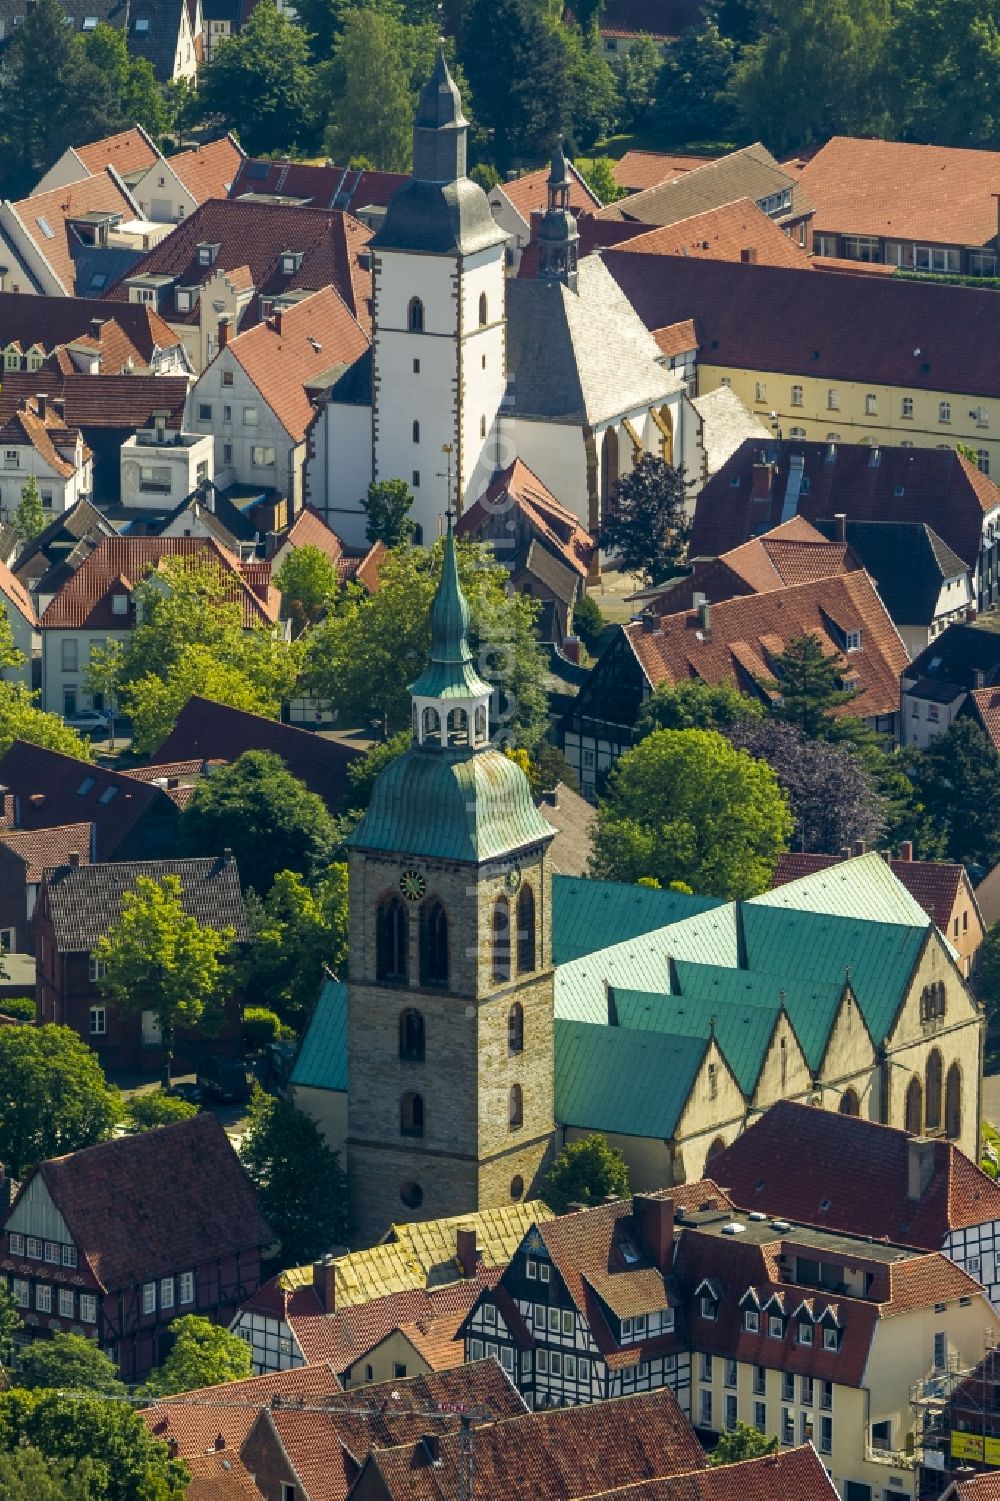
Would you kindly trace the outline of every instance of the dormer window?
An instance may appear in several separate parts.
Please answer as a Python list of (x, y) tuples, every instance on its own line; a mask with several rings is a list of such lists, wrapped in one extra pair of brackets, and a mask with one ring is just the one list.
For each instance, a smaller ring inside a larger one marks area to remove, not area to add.
[(148, 18), (137, 18), (134, 23), (134, 30), (136, 34), (148, 34), (150, 27), (150, 23)]
[(289, 276), (294, 275), (300, 267), (303, 257), (301, 252), (282, 252), (280, 259), (280, 270), (282, 275)]
[(717, 1317), (717, 1302), (711, 1295), (706, 1293), (701, 1296), (699, 1300), (699, 1312), (701, 1317), (707, 1320), (715, 1321)]
[(835, 1352), (839, 1351), (840, 1333), (836, 1328), (828, 1327), (823, 1327), (823, 1347), (824, 1351)]
[(845, 647), (848, 652), (853, 652), (861, 650), (861, 630), (845, 632)]
[(214, 263), (221, 248), (219, 244), (199, 243), (197, 247), (198, 259), (199, 266), (212, 266)]
[(746, 1332), (759, 1333), (760, 1325), (760, 1317), (759, 1312), (755, 1309), (749, 1308), (744, 1310), (744, 1329)]
[(179, 312), (189, 312), (194, 307), (197, 295), (197, 289), (189, 288), (178, 288), (175, 293), (176, 307)]
[(780, 1339), (784, 1338), (784, 1320), (782, 1316), (774, 1313), (768, 1315), (768, 1333), (769, 1337)]
[(799, 1345), (804, 1346), (813, 1346), (813, 1328), (812, 1324), (805, 1321), (799, 1321), (797, 1331), (797, 1340)]

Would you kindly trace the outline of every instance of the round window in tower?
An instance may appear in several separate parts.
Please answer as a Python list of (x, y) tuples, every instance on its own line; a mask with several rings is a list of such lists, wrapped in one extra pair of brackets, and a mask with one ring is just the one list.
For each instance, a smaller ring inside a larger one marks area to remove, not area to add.
[(524, 1193), (524, 1181), (521, 1175), (516, 1175), (513, 1179), (510, 1186), (510, 1198), (515, 1202), (520, 1201)]
[(414, 1181), (407, 1181), (401, 1186), (400, 1193), (401, 1199), (405, 1207), (409, 1209), (417, 1209), (422, 1205), (424, 1196), (421, 1186)]

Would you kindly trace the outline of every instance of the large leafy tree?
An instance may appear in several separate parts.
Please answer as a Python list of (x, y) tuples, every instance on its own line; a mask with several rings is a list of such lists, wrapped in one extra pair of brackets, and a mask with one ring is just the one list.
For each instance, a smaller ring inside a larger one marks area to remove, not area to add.
[(530, 0), (472, 0), (465, 16), (461, 34), (460, 57), (473, 91), (477, 123), (490, 137), (489, 153), (502, 173), (519, 162), (532, 163), (549, 153), (572, 110), (564, 39)]
[(145, 1392), (154, 1397), (195, 1390), (249, 1377), (252, 1373), (252, 1352), (245, 1341), (202, 1316), (186, 1315), (173, 1321), (168, 1328), (175, 1341), (163, 1364), (152, 1372), (145, 1385)]
[(907, 139), (951, 146), (996, 145), (1000, 140), (1000, 7), (995, 0), (894, 0), (884, 59), (884, 75), (894, 129)]
[(775, 705), (775, 714), (812, 737), (835, 734), (829, 720), (833, 711), (845, 707), (858, 697), (857, 688), (842, 688), (842, 678), (847, 666), (845, 659), (838, 654), (826, 655), (819, 637), (810, 632), (791, 640), (785, 650), (774, 658), (776, 677), (775, 687), (780, 695), (780, 702)]
[(624, 123), (632, 131), (645, 125), (652, 113), (656, 100), (657, 85), (663, 62), (659, 45), (649, 35), (641, 35), (633, 40), (621, 65), (620, 89)]
[(294, 621), (299, 632), (316, 620), (335, 597), (339, 589), (339, 578), (336, 567), (327, 555), (315, 546), (307, 545), (290, 551), (274, 576), (274, 584), (281, 594), (283, 614)]
[(391, 479), (371, 483), (361, 504), (366, 514), (366, 537), (371, 544), (380, 541), (391, 549), (410, 540), (414, 527), (409, 515), (415, 498), (403, 479)]
[[(430, 608), (440, 575), (443, 548), (440, 542), (432, 550), (395, 548), (381, 566), (379, 591), (372, 596), (356, 585), (345, 590), (336, 608), (311, 634), (304, 673), (309, 689), (338, 707), (342, 722), (373, 722), (385, 737), (410, 723), (409, 685), (425, 667), (430, 646)], [(494, 732), (533, 748), (546, 729), (547, 709), (543, 685), (544, 661), (534, 633), (538, 605), (528, 596), (506, 592), (509, 574), (495, 563), (487, 548), (474, 544), (457, 545), (460, 580), (470, 606), (470, 642), (479, 672), (495, 689), (492, 713)]]
[(0, 1159), (14, 1178), (22, 1178), (37, 1161), (105, 1141), (122, 1115), (121, 1095), (108, 1083), (93, 1052), (68, 1028), (47, 1025), (39, 1027), (8, 1026), (0, 1028)]
[(292, 871), (307, 878), (329, 865), (338, 831), (322, 799), (293, 776), (278, 755), (264, 751), (247, 751), (232, 764), (201, 780), (181, 819), (181, 843), (187, 855), (212, 855), (227, 847), (234, 852), (243, 883), (266, 895), (278, 871)]
[(21, 1354), (18, 1371), (18, 1384), (24, 1388), (90, 1392), (101, 1395), (123, 1395), (126, 1389), (117, 1376), (117, 1368), (94, 1341), (78, 1334), (58, 1333), (48, 1339), (32, 1341)]
[(936, 737), (923, 753), (912, 759), (910, 776), (919, 799), (931, 821), (943, 832), (947, 859), (979, 865), (989, 870), (1000, 860), (1000, 759), (977, 722), (970, 718), (959, 718), (942, 734)]
[(314, 83), (306, 34), (269, 0), (260, 0), (237, 36), (222, 42), (201, 75), (198, 95), (199, 107), (203, 118), (218, 122), (237, 133), (244, 149), (253, 156), (283, 151), (309, 143), (314, 128), (313, 111)]
[(543, 1184), (542, 1193), (545, 1202), (558, 1213), (565, 1213), (571, 1204), (600, 1204), (609, 1196), (625, 1197), (629, 1191), (629, 1173), (625, 1158), (598, 1133), (566, 1144), (556, 1157)]
[[(93, 759), (89, 744), (57, 716), (38, 709), (36, 701), (39, 694), (30, 690), (21, 682), (0, 678), (0, 755), (4, 754), (16, 738), (86, 760)], [(0, 611), (0, 671), (22, 672), (26, 659), (15, 645), (8, 616)]]
[(313, 890), (294, 871), (279, 871), (265, 900), (251, 916), (252, 938), (241, 972), (244, 992), (254, 1003), (272, 1005), (285, 1020), (300, 1025), (308, 1015), (316, 999), (325, 970), (342, 974), (348, 950), (347, 865), (333, 864)]
[(386, 10), (365, 7), (348, 10), (335, 50), (330, 76), (332, 107), (326, 138), (326, 148), (337, 161), (345, 162), (361, 157), (380, 170), (403, 172), (411, 167), (413, 102), (406, 71), (405, 50), (405, 24)]
[(44, 530), (47, 524), (40, 490), (35, 476), (31, 474), (22, 488), (20, 501), (11, 516), (11, 527), (18, 540), (23, 543), (29, 543)]
[(339, 1163), (339, 1155), (329, 1148), (314, 1121), (288, 1101), (278, 1100), (256, 1087), (248, 1111), (248, 1129), (239, 1149), (240, 1158), (259, 1194), (262, 1211), (281, 1239), (283, 1264), (299, 1265), (322, 1255), (344, 1239), (347, 1225), (347, 1181)]
[(91, 1466), (87, 1460), (76, 1465), (63, 1461), (48, 1460), (37, 1448), (23, 1444), (10, 1453), (0, 1452), (0, 1493), (6, 1501), (95, 1501), (95, 1480)]
[(658, 126), (667, 140), (680, 143), (727, 140), (734, 128), (734, 112), (729, 93), (735, 50), (733, 42), (723, 35), (713, 21), (707, 20), (700, 28), (687, 28), (670, 48), (655, 81), (655, 109)]
[(759, 1430), (744, 1422), (738, 1421), (733, 1429), (722, 1434), (709, 1457), (709, 1463), (715, 1467), (763, 1457), (777, 1452), (779, 1445), (778, 1437), (768, 1438)]
[(21, 1321), (7, 1287), (3, 1285), (0, 1289), (0, 1366), (9, 1366), (12, 1362), (15, 1335), (21, 1327)]
[(568, 121), (572, 138), (578, 146), (587, 149), (613, 133), (619, 117), (621, 106), (618, 81), (615, 74), (602, 55), (597, 44), (597, 33), (583, 34), (574, 26), (562, 28), (561, 39), (566, 50), (571, 106)]
[(652, 455), (644, 454), (635, 467), (621, 479), (599, 533), (600, 546), (619, 559), (623, 569), (643, 576), (648, 583), (658, 584), (675, 573), (684, 559), (690, 532), (690, 521), (685, 511), (685, 483), (683, 471)]
[(727, 732), (731, 726), (761, 720), (764, 706), (728, 683), (709, 684), (699, 679), (691, 679), (675, 684), (662, 682), (644, 702), (637, 723), (637, 733), (642, 736), (656, 729), (712, 729)]
[(221, 1006), (228, 974), (224, 961), (233, 944), (234, 930), (205, 927), (184, 910), (180, 878), (169, 874), (159, 881), (139, 875), (134, 889), (123, 894), (120, 917), (99, 941), (94, 954), (105, 969), (99, 983), (102, 993), (128, 1015), (151, 1009), (160, 1025), (164, 1058), (164, 1084), (169, 1086), (177, 1029), (211, 1025)]
[(170, 125), (170, 115), (166, 94), (157, 81), (153, 64), (146, 59), (132, 55), (129, 50), (126, 31), (101, 23), (94, 30), (83, 34), (82, 41), (86, 60), (100, 75), (104, 83), (106, 116), (105, 127), (109, 132), (129, 129), (139, 121), (152, 136), (160, 136)]
[(599, 805), (594, 829), (592, 865), (596, 876), (628, 882), (651, 877), (664, 886), (680, 880), (697, 893), (733, 899), (754, 896), (769, 887), (777, 857), (787, 846), (793, 825), (786, 798), (772, 769), (713, 731), (654, 731), (620, 759), (609, 779), (607, 795)]
[(137, 1134), (191, 1118), (199, 1112), (197, 1107), (177, 1095), (169, 1094), (163, 1088), (132, 1095), (127, 1101), (124, 1125), (128, 1134)]

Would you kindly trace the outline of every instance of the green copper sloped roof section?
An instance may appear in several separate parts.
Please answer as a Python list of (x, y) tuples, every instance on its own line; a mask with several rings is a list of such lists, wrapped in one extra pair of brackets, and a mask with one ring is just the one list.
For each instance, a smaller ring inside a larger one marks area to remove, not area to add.
[(810, 977), (805, 980), (730, 968), (677, 961), (676, 966), (677, 983), (681, 997), (692, 1005), (708, 1004), (710, 1009), (721, 1004), (761, 1007), (767, 1010), (780, 1006), (782, 990), (786, 1012), (802, 1047), (809, 1067), (816, 1071), (820, 1066), (843, 993), (844, 983), (817, 984)]
[(459, 581), (455, 540), (450, 515), (443, 552), (442, 573), (430, 611), (431, 637), (430, 663), (409, 690), (414, 696), (426, 698), (465, 698), (490, 695), (492, 689), (476, 674), (468, 641), (469, 609)]
[(695, 914), (724, 905), (721, 898), (695, 896), (677, 892), (592, 879), (557, 875), (553, 879), (553, 961), (560, 964), (659, 929)]
[(560, 1125), (662, 1139), (673, 1133), (709, 1044), (703, 1039), (660, 1035), (557, 1019), (555, 1025), (555, 1116)]
[(291, 1085), (347, 1091), (347, 988), (344, 983), (328, 978), (323, 985), (303, 1039), (290, 1078)]
[(743, 1092), (748, 1098), (752, 1096), (780, 1014), (780, 1004), (730, 1003), (716, 999), (699, 999), (684, 995), (655, 995), (615, 989), (614, 1006), (620, 1028), (646, 1032), (652, 1031), (680, 1039), (700, 1039), (706, 1043), (714, 1032), (718, 1043)]
[(436, 749), (413, 749), (391, 762), (376, 781), (369, 808), (348, 842), (353, 848), (467, 862), (480, 862), (509, 855), (525, 847), (553, 839), (555, 832), (535, 807), (528, 780), (518, 765), (494, 749), (473, 753), (463, 750), (452, 752)]

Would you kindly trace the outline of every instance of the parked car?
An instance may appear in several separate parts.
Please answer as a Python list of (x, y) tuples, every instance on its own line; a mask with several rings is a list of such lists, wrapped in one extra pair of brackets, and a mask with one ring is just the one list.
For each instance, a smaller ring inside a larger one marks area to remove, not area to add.
[(202, 1062), (196, 1075), (196, 1085), (205, 1099), (227, 1102), (238, 1102), (246, 1100), (249, 1096), (248, 1070), (243, 1060), (211, 1055)]
[(106, 737), (110, 729), (110, 719), (104, 714), (95, 710), (86, 710), (65, 718), (65, 724), (71, 728), (98, 737)]

